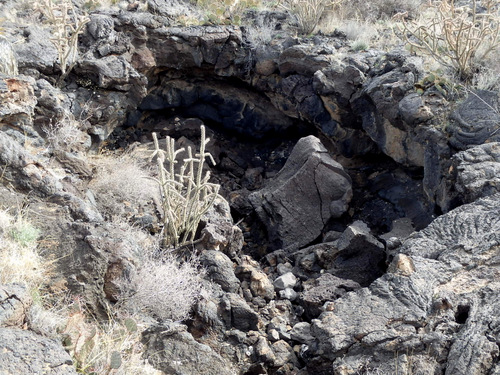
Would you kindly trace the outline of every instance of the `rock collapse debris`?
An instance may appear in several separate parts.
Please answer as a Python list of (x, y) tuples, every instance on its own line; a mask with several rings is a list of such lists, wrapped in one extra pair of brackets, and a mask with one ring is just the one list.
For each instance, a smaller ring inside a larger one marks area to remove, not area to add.
[[(343, 40), (320, 36), (310, 39), (285, 38), (271, 45), (248, 46), (244, 29), (232, 26), (169, 27), (169, 19), (160, 10), (156, 12), (94, 12), (81, 39), (82, 57), (60, 89), (54, 88), (57, 52), (41, 29), (25, 26), (26, 43), (14, 45), (21, 76), (0, 75), (0, 199), (6, 207), (25, 200), (41, 219), (37, 223), (44, 234), (57, 240), (51, 250), (57, 260), (56, 268), (72, 292), (83, 297), (94, 315), (104, 318), (107, 304), (117, 302), (118, 277), (136, 272), (142, 261), (138, 239), (124, 239), (121, 227), (97, 209), (90, 181), (94, 173), (84, 154), (107, 143), (139, 159), (150, 154), (152, 131), (176, 138), (181, 146), (196, 143), (201, 122), (206, 124), (211, 140), (206, 147), (218, 163), (210, 170), (224, 197), (201, 218), (201, 241), (195, 245), (212, 292), (194, 305), (191, 321), (182, 322), (154, 322), (143, 332), (144, 357), (165, 374), (343, 374), (398, 373), (463, 375), (500, 373), (500, 269), (497, 262), (500, 249), (500, 145), (498, 92), (477, 92), (455, 106), (431, 89), (418, 96), (413, 87), (424, 73), (417, 59), (402, 52), (351, 53), (340, 59)], [(0, 326), (0, 372), (25, 373), (51, 367), (51, 374), (72, 374), (71, 360), (59, 343), (28, 330), (20, 331), (29, 301), (18, 286), (2, 286)], [(83, 120), (80, 142), (52, 158), (37, 150), (48, 146), (42, 129), (68, 112)], [(140, 202), (127, 208), (131, 222), (158, 234), (158, 212), (149, 202)], [(449, 118), (451, 126), (440, 126), (443, 118)], [(29, 365), (17, 358), (33, 358)]]

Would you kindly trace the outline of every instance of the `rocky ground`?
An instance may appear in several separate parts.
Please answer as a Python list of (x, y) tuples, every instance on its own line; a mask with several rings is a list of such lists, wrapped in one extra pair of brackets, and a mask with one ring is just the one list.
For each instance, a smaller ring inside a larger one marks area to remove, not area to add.
[[(19, 75), (0, 74), (0, 202), (3, 209), (24, 210), (39, 230), (44, 257), (55, 259), (50, 285), (64, 284), (98, 320), (106, 320), (109, 306), (120, 303), (121, 278), (137, 273), (142, 263), (140, 237), (124, 235), (123, 222), (145, 230), (151, 238), (159, 237), (161, 212), (145, 180), (121, 180), (112, 173), (125, 168), (122, 164), (105, 164), (104, 159), (118, 154), (144, 164), (152, 152), (151, 132), (177, 139), (180, 146), (198, 144), (200, 124), (206, 124), (211, 140), (207, 147), (218, 164), (210, 167), (213, 182), (220, 184), (222, 198), (201, 221), (200, 242), (188, 250), (198, 254), (212, 292), (197, 301), (188, 320), (175, 321), (150, 318), (141, 336), (144, 359), (164, 374), (401, 374), (500, 375), (500, 117), (498, 92), (472, 91), (462, 93), (430, 83), (421, 94), (414, 87), (427, 76), (419, 58), (402, 51), (350, 51), (342, 35), (298, 38), (277, 29), (271, 44), (254, 44), (245, 28), (230, 26), (178, 27), (166, 6), (152, 0), (152, 12), (140, 9), (95, 11), (80, 38), (80, 59), (61, 85), (56, 51), (46, 30), (34, 25), (22, 25), (7, 35), (18, 59)], [(32, 329), (28, 317), (32, 298), (20, 284), (0, 285), (0, 373), (73, 374), (75, 360), (65, 351), (62, 342)], [(125, 196), (127, 184), (141, 184), (142, 194)], [(102, 169), (111, 177), (104, 187), (98, 183)], [(272, 13), (265, 15), (280, 20), (283, 15)]]

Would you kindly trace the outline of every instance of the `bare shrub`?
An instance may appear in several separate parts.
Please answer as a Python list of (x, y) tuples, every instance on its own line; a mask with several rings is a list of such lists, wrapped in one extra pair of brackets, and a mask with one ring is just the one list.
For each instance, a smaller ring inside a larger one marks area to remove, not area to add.
[(197, 7), (203, 11), (205, 15), (204, 22), (215, 24), (240, 24), (243, 13), (249, 8), (260, 7), (262, 1), (258, 0), (196, 0), (195, 2)]
[(132, 312), (146, 312), (162, 320), (170, 319), (176, 321), (182, 321), (189, 318), (192, 306), (198, 301), (204, 291), (202, 277), (204, 273), (195, 257), (181, 263), (171, 254), (155, 254), (151, 252), (147, 255), (147, 259), (131, 283), (137, 288), (131, 295), (125, 296), (123, 305), (125, 309)]
[(257, 48), (258, 46), (267, 45), (272, 41), (274, 32), (276, 28), (276, 22), (267, 22), (269, 23), (264, 23), (260, 25), (253, 25), (246, 27), (246, 36), (248, 42), (252, 48)]
[(427, 4), (427, 14), (416, 21), (408, 20), (403, 15), (401, 25), (401, 35), (407, 43), (414, 49), (428, 54), (444, 66), (455, 70), (462, 80), (470, 81), (476, 69), (478, 62), (484, 59), (495, 50), (499, 48), (500, 25), (500, 8), (497, 1), (491, 0), (484, 0), (479, 5), (476, 0), (461, 6), (455, 6), (454, 0), (444, 0)]
[(158, 189), (156, 183), (152, 180), (150, 171), (142, 165), (139, 161), (128, 156), (117, 157), (113, 156), (103, 156), (96, 160), (96, 169), (93, 180), (91, 181), (90, 186), (95, 193), (96, 201), (99, 211), (116, 218), (126, 216), (128, 206), (142, 202), (146, 202), (158, 196)]
[(318, 24), (320, 19), (324, 13), (326, 8), (334, 8), (340, 5), (343, 0), (285, 0), (280, 3), (280, 7), (287, 11), (289, 14), (297, 20), (299, 33), (307, 35), (312, 33)]
[(374, 22), (379, 20), (388, 19), (398, 13), (406, 12), (410, 17), (417, 16), (419, 8), (423, 2), (423, 0), (373, 0), (369, 1), (361, 0), (350, 0), (339, 7), (336, 13), (338, 18), (345, 20), (348, 19), (353, 20)]
[(52, 148), (55, 150), (74, 151), (78, 151), (85, 147), (85, 143), (87, 143), (88, 137), (81, 129), (82, 125), (80, 121), (76, 120), (71, 113), (65, 112), (61, 119), (55, 123), (44, 126), (42, 130), (45, 132), (47, 140)]

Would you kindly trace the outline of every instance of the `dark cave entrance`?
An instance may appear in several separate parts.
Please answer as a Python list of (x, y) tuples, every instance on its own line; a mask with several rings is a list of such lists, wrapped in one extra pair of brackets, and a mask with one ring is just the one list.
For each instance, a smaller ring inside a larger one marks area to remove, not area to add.
[[(265, 228), (260, 227), (252, 213), (253, 209), (247, 199), (249, 193), (261, 189), (284, 165), (298, 139), (308, 135), (314, 135), (320, 138), (336, 160), (340, 162), (351, 177), (353, 185), (353, 196), (349, 212), (326, 224), (324, 231), (342, 231), (355, 220), (363, 220), (376, 236), (391, 231), (394, 220), (406, 217), (411, 219), (416, 230), (423, 228), (433, 219), (434, 213), (423, 193), (423, 168), (405, 168), (380, 151), (362, 130), (360, 118), (354, 113), (347, 114), (348, 126), (352, 133), (351, 140), (338, 140), (322, 131), (323, 125), (290, 116), (291, 109), (281, 103), (277, 104), (272, 95), (260, 92), (246, 83), (233, 78), (208, 78), (201, 72), (183, 73), (168, 71), (159, 75), (136, 110), (129, 114), (127, 123), (117, 128), (110, 137), (111, 146), (124, 148), (134, 142), (151, 142), (151, 132), (157, 132), (160, 137), (170, 136), (176, 139), (184, 137), (196, 145), (199, 141), (199, 127), (203, 122), (208, 128), (210, 137), (216, 141), (212, 151), (218, 165), (212, 169), (213, 179), (222, 186), (222, 195), (229, 201), (235, 221), (243, 220), (243, 224), (248, 226), (246, 242), (254, 248), (251, 252), (258, 257), (265, 255)], [(362, 153), (356, 153), (355, 149), (364, 149)], [(314, 242), (322, 242), (320, 237)]]

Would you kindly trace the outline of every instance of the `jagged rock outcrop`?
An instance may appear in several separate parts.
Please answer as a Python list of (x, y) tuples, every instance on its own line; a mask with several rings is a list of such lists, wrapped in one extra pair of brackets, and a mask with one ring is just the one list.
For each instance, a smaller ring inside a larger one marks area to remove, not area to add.
[(317, 138), (310, 136), (300, 140), (294, 148), (283, 169), (268, 184), (265, 188), (250, 195), (249, 199), (266, 228), (270, 242), (276, 248), (294, 245), (300, 247), (306, 245), (318, 237), (329, 219), (339, 217), (347, 210), (352, 194), (350, 177), (343, 169), (341, 165), (331, 158), (326, 149)]
[(491, 312), (498, 308), (499, 286), (494, 280), (499, 276), (497, 257), (500, 241), (500, 207), (499, 203), (500, 196), (496, 194), (467, 205), (462, 206), (438, 218), (425, 229), (409, 237), (397, 251), (388, 273), (375, 281), (368, 287), (348, 294), (336, 300), (332, 311), (328, 311), (312, 322), (311, 332), (316, 339), (315, 354), (333, 362), (333, 374), (351, 374), (362, 368), (389, 373), (394, 371), (396, 366), (404, 367), (413, 372), (429, 371), (450, 374), (483, 374), (495, 364), (500, 353), (497, 346), (499, 334), (498, 314)]
[(54, 340), (36, 334), (30, 331), (11, 328), (0, 328), (0, 373), (5, 374), (34, 374), (41, 373), (49, 375), (70, 375), (77, 374), (70, 356), (64, 349), (61, 344)]

